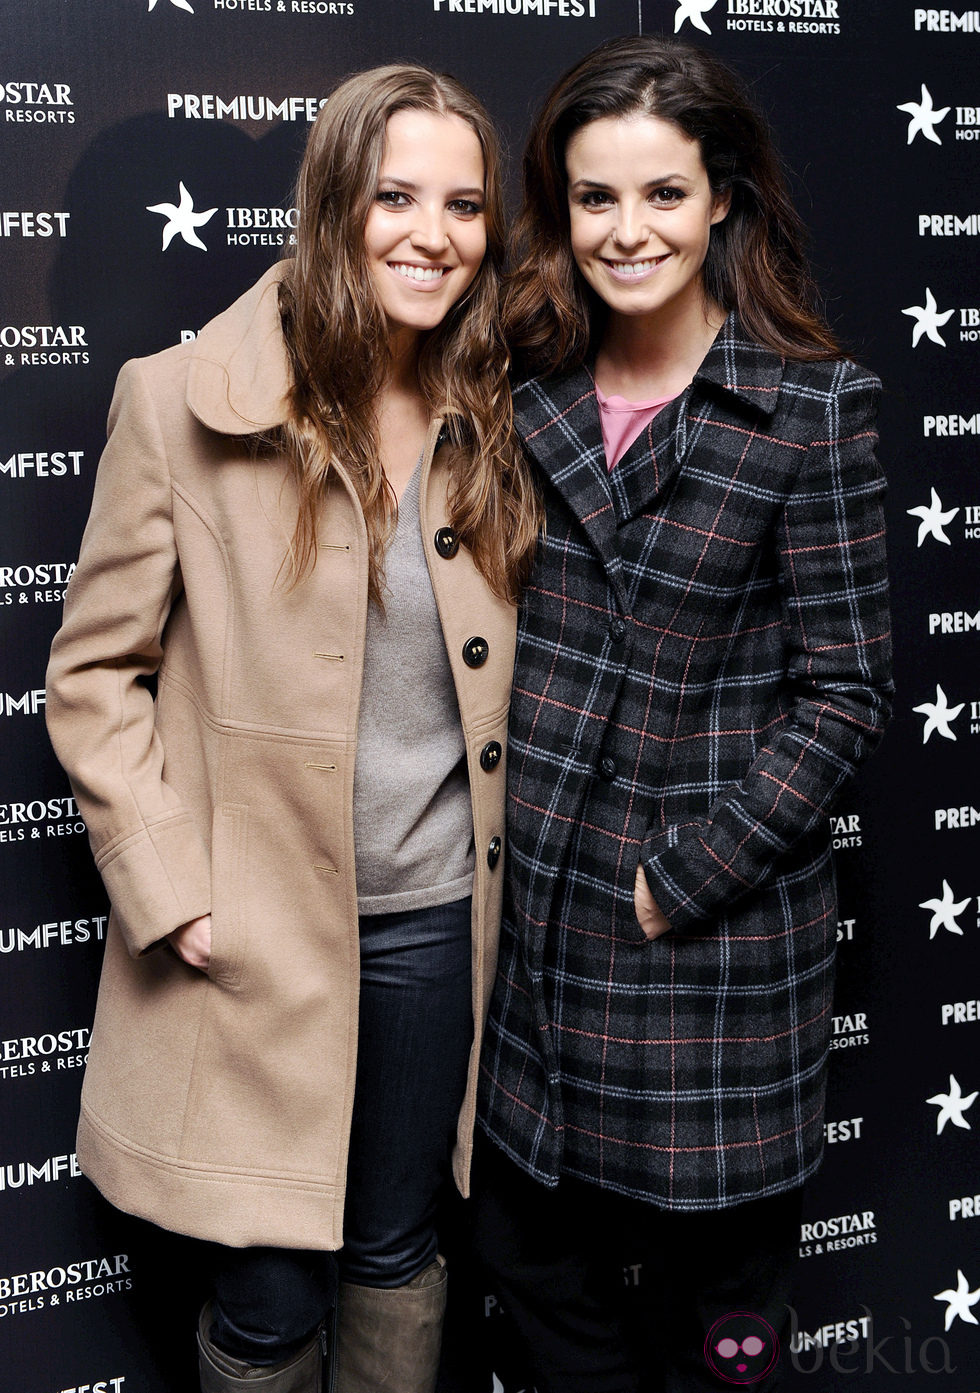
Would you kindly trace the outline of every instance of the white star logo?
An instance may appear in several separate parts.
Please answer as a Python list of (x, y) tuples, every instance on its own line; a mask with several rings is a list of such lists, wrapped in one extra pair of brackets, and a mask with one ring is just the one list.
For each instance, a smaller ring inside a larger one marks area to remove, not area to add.
[[(192, 14), (194, 13), (192, 6), (188, 2), (188, 0), (170, 0), (170, 3), (176, 7)], [(148, 12), (152, 12), (157, 4), (157, 0), (149, 0), (148, 7)]]
[(703, 16), (713, 8), (718, 0), (679, 0), (675, 16), (674, 29), (675, 35), (686, 20), (694, 27), (709, 35), (711, 31)]
[(916, 347), (923, 334), (931, 341), (945, 347), (946, 343), (939, 333), (939, 328), (947, 322), (955, 311), (938, 312), (937, 302), (930, 289), (926, 287), (926, 305), (903, 308), (902, 313), (914, 317), (916, 321), (912, 333), (912, 348)]
[(207, 246), (197, 235), (195, 228), (205, 225), (218, 209), (215, 207), (201, 213), (195, 213), (192, 197), (182, 182), (179, 183), (180, 203), (176, 206), (171, 203), (163, 203), (156, 205), (148, 205), (146, 210), (162, 215), (168, 220), (163, 229), (162, 248), (165, 252), (175, 235), (179, 234), (186, 243), (207, 252)]
[(934, 108), (932, 98), (926, 86), (922, 83), (920, 103), (910, 102), (897, 106), (898, 110), (909, 114), (908, 144), (911, 144), (918, 132), (933, 143), (942, 144), (941, 140), (934, 129), (949, 113), (949, 107), (938, 110)]
[(948, 1332), (954, 1319), (958, 1317), (964, 1321), (975, 1325), (980, 1324), (970, 1308), (980, 1300), (980, 1288), (970, 1292), (968, 1282), (961, 1269), (957, 1273), (958, 1284), (956, 1290), (949, 1289), (934, 1295), (934, 1299), (948, 1303), (945, 1315), (945, 1330)]
[(964, 710), (964, 703), (950, 707), (943, 689), (937, 683), (935, 703), (923, 703), (912, 710), (926, 717), (923, 736), (924, 745), (934, 732), (947, 739), (956, 741), (956, 735), (951, 729), (951, 722)]
[(930, 941), (934, 938), (940, 927), (956, 935), (962, 936), (963, 931), (956, 921), (958, 915), (962, 913), (969, 903), (969, 898), (955, 903), (951, 888), (946, 880), (943, 880), (943, 893), (940, 899), (934, 898), (920, 903), (918, 907), (928, 910), (933, 914), (930, 923)]
[(940, 1111), (937, 1117), (937, 1135), (941, 1134), (947, 1121), (960, 1128), (972, 1130), (971, 1125), (962, 1114), (974, 1103), (978, 1095), (977, 1090), (967, 1096), (963, 1095), (958, 1082), (952, 1073), (949, 1077), (949, 1094), (939, 1093), (926, 1100), (930, 1104), (939, 1106)]
[(921, 547), (927, 536), (947, 545), (951, 544), (944, 530), (945, 526), (961, 511), (956, 507), (944, 511), (940, 497), (934, 487), (931, 490), (931, 500), (929, 506), (923, 505), (906, 510), (908, 515), (920, 518), (917, 541), (917, 546)]

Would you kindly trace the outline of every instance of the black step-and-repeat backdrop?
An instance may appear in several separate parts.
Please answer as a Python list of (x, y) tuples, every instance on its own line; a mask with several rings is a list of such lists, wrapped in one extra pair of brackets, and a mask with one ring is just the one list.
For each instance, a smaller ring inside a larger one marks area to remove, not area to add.
[[(972, 1393), (980, 1386), (980, 954), (980, 660), (980, 389), (980, 10), (919, 7), (897, 0), (3, 0), (0, 64), (0, 777), (0, 1388), (11, 1393), (178, 1393), (196, 1386), (191, 1331), (203, 1279), (185, 1241), (115, 1214), (79, 1174), (73, 1152), (75, 1117), (108, 911), (75, 803), (44, 736), (43, 672), (88, 507), (113, 380), (122, 361), (190, 337), (291, 245), (290, 185), (311, 119), (334, 80), (356, 68), (409, 56), (453, 71), (482, 95), (502, 125), (516, 163), (529, 116), (557, 74), (609, 35), (662, 29), (720, 52), (751, 80), (780, 137), (833, 321), (855, 355), (884, 377), (881, 453), (888, 472), (898, 689), (897, 716), (883, 749), (833, 821), (841, 888), (840, 961), (824, 1166), (807, 1197), (787, 1387), (793, 1393), (847, 1388)], [(505, 1313), (470, 1277), (460, 1252), (442, 1378), (443, 1393), (518, 1393), (528, 1386), (508, 1347)], [(643, 1320), (643, 1253), (623, 1253), (623, 1291)], [(448, 1247), (464, 1248), (465, 1217), (451, 1211)]]

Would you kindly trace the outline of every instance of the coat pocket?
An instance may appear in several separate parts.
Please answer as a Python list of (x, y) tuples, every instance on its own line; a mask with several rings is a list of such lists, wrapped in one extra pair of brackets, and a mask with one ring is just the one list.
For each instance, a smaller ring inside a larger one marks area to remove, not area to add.
[(239, 984), (243, 968), (247, 885), (247, 839), (248, 809), (246, 805), (224, 804), (215, 809), (212, 820), (211, 869), (212, 901), (212, 936), (209, 978), (221, 987), (234, 988)]
[(637, 873), (641, 868), (645, 841), (638, 841), (635, 836), (626, 839), (626, 850), (615, 876), (614, 902), (612, 924), (612, 937), (622, 942), (641, 947), (649, 947), (658, 940), (648, 938), (640, 924), (636, 911), (635, 888)]
[[(707, 818), (692, 816), (684, 821), (670, 824), (665, 827), (652, 829), (647, 832), (639, 849), (638, 864), (643, 868), (649, 890), (659, 910), (664, 913), (674, 929), (672, 906), (675, 901), (675, 887), (664, 883), (656, 874), (656, 859), (664, 850), (683, 846), (688, 839), (695, 838), (709, 825)], [(656, 943), (659, 939), (647, 939), (634, 914), (636, 932), (645, 943)]]

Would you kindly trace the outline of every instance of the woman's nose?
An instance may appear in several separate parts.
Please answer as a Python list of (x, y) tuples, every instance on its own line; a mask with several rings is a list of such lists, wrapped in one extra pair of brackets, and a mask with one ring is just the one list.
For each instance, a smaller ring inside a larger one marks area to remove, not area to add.
[(411, 239), (414, 246), (431, 254), (436, 254), (444, 250), (448, 242), (445, 209), (420, 209), (418, 217), (413, 227)]
[(643, 207), (620, 204), (616, 224), (613, 235), (616, 242), (623, 250), (631, 250), (643, 244), (650, 235), (649, 222), (645, 216)]

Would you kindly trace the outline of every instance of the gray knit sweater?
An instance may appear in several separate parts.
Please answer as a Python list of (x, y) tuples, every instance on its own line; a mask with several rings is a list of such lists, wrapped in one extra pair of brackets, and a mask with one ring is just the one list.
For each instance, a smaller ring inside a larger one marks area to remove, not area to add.
[(471, 894), (474, 859), (472, 820), (464, 742), (454, 685), (423, 549), (419, 515), (420, 472), (418, 468), (400, 500), (397, 527), (384, 557), (387, 588), (384, 616), (374, 604), (369, 605), (354, 784), (355, 857), (359, 913), (372, 914), (417, 909), (451, 902)]

